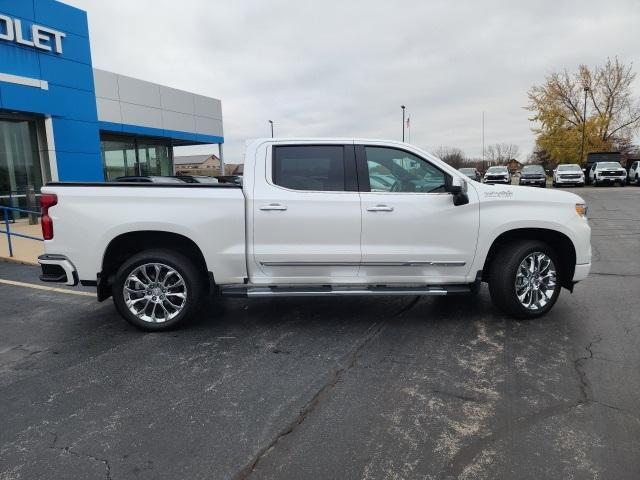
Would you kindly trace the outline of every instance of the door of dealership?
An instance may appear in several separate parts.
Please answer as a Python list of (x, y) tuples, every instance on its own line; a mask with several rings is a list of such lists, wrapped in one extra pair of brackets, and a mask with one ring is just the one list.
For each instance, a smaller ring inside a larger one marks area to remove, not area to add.
[(47, 181), (49, 177), (47, 161), (42, 161), (40, 152), (44, 150), (39, 147), (39, 132), (40, 126), (38, 120), (14, 115), (0, 116), (0, 205), (31, 209), (38, 209), (34, 198), (39, 195), (43, 180)]

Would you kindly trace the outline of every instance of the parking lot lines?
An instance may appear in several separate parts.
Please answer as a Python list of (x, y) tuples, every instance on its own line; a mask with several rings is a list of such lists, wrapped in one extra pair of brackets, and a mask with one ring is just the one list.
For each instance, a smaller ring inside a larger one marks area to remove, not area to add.
[(76, 290), (67, 289), (51, 287), (42, 285), (35, 284), (4, 279), (0, 279), (0, 284), (29, 288), (37, 290), (49, 291), (54, 292), (75, 295), (84, 296), (95, 297), (95, 293)]

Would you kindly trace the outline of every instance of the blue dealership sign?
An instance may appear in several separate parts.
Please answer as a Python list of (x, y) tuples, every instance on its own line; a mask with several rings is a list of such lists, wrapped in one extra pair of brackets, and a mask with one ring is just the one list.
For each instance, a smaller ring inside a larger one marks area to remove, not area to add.
[(100, 181), (104, 178), (100, 153), (100, 139), (88, 27), (86, 12), (54, 0), (0, 0), (0, 109), (11, 112), (40, 115), (51, 118), (52, 124), (59, 180)]

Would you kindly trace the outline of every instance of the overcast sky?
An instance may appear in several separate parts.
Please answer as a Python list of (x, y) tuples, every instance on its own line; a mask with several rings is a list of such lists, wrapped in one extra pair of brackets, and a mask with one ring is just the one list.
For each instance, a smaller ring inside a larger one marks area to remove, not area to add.
[[(538, 0), (524, 3), (505, 0), (411, 1), (397, 2), (376, 0), (270, 1), (151, 0), (64, 0), (88, 11), (94, 66), (107, 70), (222, 99), (226, 159), (227, 163), (241, 160), (245, 139), (269, 135), (268, 119), (274, 120), (276, 136), (329, 136), (401, 139), (401, 104), (405, 104), (411, 119), (411, 143), (431, 151), (441, 145), (461, 147), (469, 156), (481, 156), (481, 117), (485, 110), (485, 144), (504, 142), (519, 144), (523, 160), (534, 146), (526, 109), (526, 91), (550, 72), (566, 68), (573, 71), (580, 63), (595, 65), (616, 54), (622, 62), (634, 62), (636, 72), (640, 70), (640, 0), (590, 1)], [(192, 153), (207, 153), (208, 148), (197, 147)], [(640, 78), (633, 87), (640, 96)]]

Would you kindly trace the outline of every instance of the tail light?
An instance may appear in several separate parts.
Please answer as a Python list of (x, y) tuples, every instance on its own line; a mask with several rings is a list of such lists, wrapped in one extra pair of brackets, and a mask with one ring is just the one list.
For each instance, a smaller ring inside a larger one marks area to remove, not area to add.
[(41, 222), (42, 231), (44, 240), (51, 240), (54, 234), (53, 229), (53, 222), (51, 218), (48, 213), (50, 207), (56, 205), (58, 200), (57, 195), (53, 194), (42, 194), (40, 198), (41, 212), (42, 213)]

